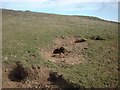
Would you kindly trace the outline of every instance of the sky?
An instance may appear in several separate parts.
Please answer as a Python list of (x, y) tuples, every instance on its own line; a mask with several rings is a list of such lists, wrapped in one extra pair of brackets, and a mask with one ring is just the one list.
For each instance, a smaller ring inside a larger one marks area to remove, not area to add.
[(38, 12), (52, 13), (56, 14), (71, 15), (79, 15), (90, 16), (94, 16), (104, 19), (112, 21), (118, 21), (118, 1), (120, 0), (98, 0), (100, 1), (94, 0), (5, 0), (3, 1), (5, 2), (1, 1), (2, 5), (1, 8), (7, 9), (20, 10), (24, 10), (22, 11), (28, 10)]

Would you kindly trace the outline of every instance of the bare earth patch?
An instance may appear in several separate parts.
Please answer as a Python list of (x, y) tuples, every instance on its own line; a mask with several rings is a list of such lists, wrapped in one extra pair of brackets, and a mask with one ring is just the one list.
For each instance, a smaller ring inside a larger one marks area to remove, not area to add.
[(57, 38), (52, 42), (54, 43), (53, 46), (49, 46), (48, 48), (42, 49), (41, 48), (40, 53), (43, 57), (44, 56), (45, 59), (55, 63), (55, 64), (62, 65), (74, 65), (79, 64), (85, 61), (86, 60), (83, 54), (82, 54), (84, 51), (85, 50), (89, 47), (88, 46), (86, 39), (84, 39), (80, 37), (60, 37), (62, 38)]
[(60, 90), (63, 88), (74, 88), (78, 90), (80, 87), (81, 86), (75, 83), (70, 82), (70, 80), (69, 79), (65, 79), (61, 74), (58, 74), (58, 72), (54, 72), (48, 69), (48, 68), (36, 66), (31, 66), (31, 68), (26, 68), (21, 64), (4, 64), (3, 69), (2, 76), (3, 74), (3, 79), (2, 88), (44, 88), (45, 90), (48, 89), (58, 88)]
[(2, 87), (5, 88), (42, 88), (53, 87), (53, 85), (51, 85), (51, 82), (47, 80), (49, 78), (49, 74), (50, 70), (48, 68), (36, 66), (32, 66), (31, 68), (25, 68), (21, 66), (17, 66), (14, 64), (15, 65), (11, 65), (5, 64), (7, 65), (4, 65), (2, 70), (3, 70), (2, 74), (3, 76), (3, 80)]

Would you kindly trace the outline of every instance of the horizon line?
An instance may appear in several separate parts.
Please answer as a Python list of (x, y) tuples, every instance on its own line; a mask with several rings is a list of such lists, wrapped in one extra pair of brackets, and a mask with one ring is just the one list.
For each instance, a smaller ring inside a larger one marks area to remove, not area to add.
[(26, 11), (35, 13), (39, 13), (50, 14), (58, 15), (71, 16), (79, 16), (83, 17), (81, 16), (85, 17), (89, 17), (96, 18), (100, 20), (111, 22), (118, 23), (120, 22), (118, 18), (118, 21), (113, 20), (109, 20), (98, 16), (92, 15), (88, 15), (74, 14), (65, 14), (57, 13), (47, 12), (43, 12), (31, 10), (26, 9), (26, 10), (15, 9), (5, 8), (0, 8), (0, 9), (4, 10), (8, 10), (19, 11), (26, 12)]

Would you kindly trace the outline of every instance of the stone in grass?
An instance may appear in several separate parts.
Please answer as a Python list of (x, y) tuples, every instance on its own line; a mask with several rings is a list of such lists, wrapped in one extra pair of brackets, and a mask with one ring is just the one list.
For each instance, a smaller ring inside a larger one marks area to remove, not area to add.
[(85, 38), (80, 38), (82, 39), (78, 39), (74, 42), (77, 43), (84, 42), (88, 40)]

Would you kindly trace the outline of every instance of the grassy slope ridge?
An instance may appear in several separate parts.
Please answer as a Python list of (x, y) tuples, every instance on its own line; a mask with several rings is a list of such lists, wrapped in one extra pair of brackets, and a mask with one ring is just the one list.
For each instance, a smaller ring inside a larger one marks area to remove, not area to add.
[[(3, 44), (2, 48), (3, 56), (3, 60), (7, 63), (13, 62), (17, 60), (22, 62), (28, 67), (32, 64), (47, 66), (53, 69), (58, 69), (66, 78), (70, 78), (70, 80), (81, 85), (83, 85), (86, 87), (116, 87), (118, 82), (118, 73), (117, 68), (118, 62), (117, 64), (118, 51), (117, 46), (118, 48), (118, 24), (116, 23), (106, 21), (88, 17), (76, 16), (72, 16), (58, 15), (41, 13), (29, 12), (16, 11), (8, 10), (3, 10), (2, 13), (2, 20), (3, 18), (2, 25), (2, 38)], [(99, 35), (107, 40), (101, 41), (90, 42), (92, 41), (88, 39), (88, 43), (89, 47), (87, 51), (83, 53), (89, 58), (88, 62), (77, 65), (71, 67), (63, 68), (56, 65), (50, 62), (46, 62), (43, 57), (39, 55), (37, 48), (40, 47), (38, 48), (48, 47), (48, 45), (51, 45), (53, 40), (57, 37), (66, 36), (80, 36), (86, 38), (93, 36), (94, 35)], [(35, 54), (37, 58), (33, 58), (28, 55), (27, 51), (31, 51), (30, 55)]]

